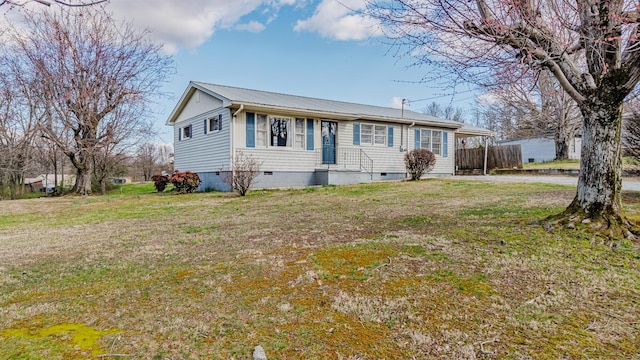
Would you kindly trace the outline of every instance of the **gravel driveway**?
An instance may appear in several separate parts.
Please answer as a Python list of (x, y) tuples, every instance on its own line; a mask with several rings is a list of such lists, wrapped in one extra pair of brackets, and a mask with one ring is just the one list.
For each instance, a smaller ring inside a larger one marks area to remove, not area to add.
[[(453, 176), (452, 179), (461, 180), (474, 180), (498, 182), (535, 182), (577, 186), (577, 177), (563, 176), (548, 176), (512, 175), (472, 175), (470, 176)], [(640, 180), (637, 178), (623, 178), (623, 185), (622, 183), (623, 190), (640, 191)]]

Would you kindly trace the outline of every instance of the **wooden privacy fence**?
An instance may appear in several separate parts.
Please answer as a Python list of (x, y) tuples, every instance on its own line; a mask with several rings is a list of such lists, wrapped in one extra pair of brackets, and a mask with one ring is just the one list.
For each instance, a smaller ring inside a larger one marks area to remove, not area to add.
[[(498, 169), (505, 169), (522, 168), (522, 156), (521, 145), (516, 145), (494, 146), (488, 146), (487, 159), (487, 170)], [(485, 152), (483, 148), (475, 148), (471, 149), (457, 149), (455, 154), (456, 158), (456, 170), (469, 170), (484, 169)]]

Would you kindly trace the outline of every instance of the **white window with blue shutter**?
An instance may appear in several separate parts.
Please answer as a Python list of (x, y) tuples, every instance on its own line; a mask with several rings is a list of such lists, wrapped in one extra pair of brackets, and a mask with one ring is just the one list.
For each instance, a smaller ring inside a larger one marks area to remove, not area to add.
[(205, 129), (205, 134), (210, 133), (217, 132), (221, 130), (222, 128), (222, 114), (218, 114), (211, 117), (207, 119), (205, 119), (205, 125), (204, 123)]
[(414, 148), (417, 149), (424, 149), (428, 150), (432, 152), (436, 155), (444, 157), (448, 157), (448, 132), (441, 130), (415, 129)]
[(389, 134), (393, 134), (393, 130), (389, 130), (386, 125), (378, 125), (363, 123), (354, 123), (354, 145), (364, 145), (387, 146), (389, 141), (387, 141)]

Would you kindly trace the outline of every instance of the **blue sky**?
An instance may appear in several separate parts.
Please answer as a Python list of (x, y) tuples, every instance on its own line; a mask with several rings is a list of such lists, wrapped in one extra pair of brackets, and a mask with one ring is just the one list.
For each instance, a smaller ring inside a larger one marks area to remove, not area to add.
[(408, 109), (419, 111), (433, 101), (471, 108), (476, 98), (467, 86), (458, 86), (456, 96), (447, 95), (453, 91), (444, 84), (419, 83), (432, 69), (425, 67), (412, 67), (412, 58), (395, 58), (375, 21), (363, 16), (356, 10), (364, 9), (364, 0), (111, 0), (107, 8), (118, 18), (126, 19), (141, 28), (151, 28), (153, 40), (163, 44), (166, 52), (174, 56), (176, 73), (161, 91), (172, 94), (171, 98), (158, 101), (154, 118), (160, 132), (159, 141), (172, 142), (172, 129), (163, 124), (191, 80), (313, 97), (383, 106), (398, 106), (402, 98), (414, 100), (429, 99), (409, 104)]

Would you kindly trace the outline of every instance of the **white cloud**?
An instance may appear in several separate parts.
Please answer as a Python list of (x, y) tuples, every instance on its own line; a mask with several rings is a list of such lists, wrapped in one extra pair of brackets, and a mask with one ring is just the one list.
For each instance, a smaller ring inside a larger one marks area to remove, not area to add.
[(403, 98), (401, 97), (393, 97), (391, 101), (390, 107), (393, 108), (400, 109), (402, 108)]
[[(245, 16), (264, 6), (271, 12), (276, 12), (281, 6), (294, 4), (297, 0), (244, 0), (240, 1), (218, 0), (192, 0), (186, 1), (164, 0), (112, 0), (108, 6), (108, 10), (112, 11), (117, 18), (126, 18), (142, 28), (147, 28), (152, 31), (151, 38), (163, 44), (166, 52), (173, 54), (184, 48), (191, 49), (197, 48), (213, 35), (216, 29), (233, 27)], [(245, 24), (238, 25), (237, 29), (252, 31), (261, 31), (265, 26), (256, 22), (250, 22)]]
[(265, 29), (265, 25), (259, 22), (255, 21), (249, 21), (251, 22), (240, 24), (239, 23), (236, 27), (237, 30), (249, 31), (250, 32), (258, 33), (264, 30)]
[(360, 11), (365, 8), (365, 2), (362, 0), (322, 0), (312, 17), (305, 20), (299, 20), (293, 29), (296, 31), (303, 31), (316, 32), (326, 38), (341, 40), (362, 40), (369, 37), (381, 35), (380, 24), (374, 19), (363, 15)]
[(499, 95), (494, 91), (491, 90), (477, 96), (477, 101), (479, 106), (491, 106), (497, 104), (501, 102)]

